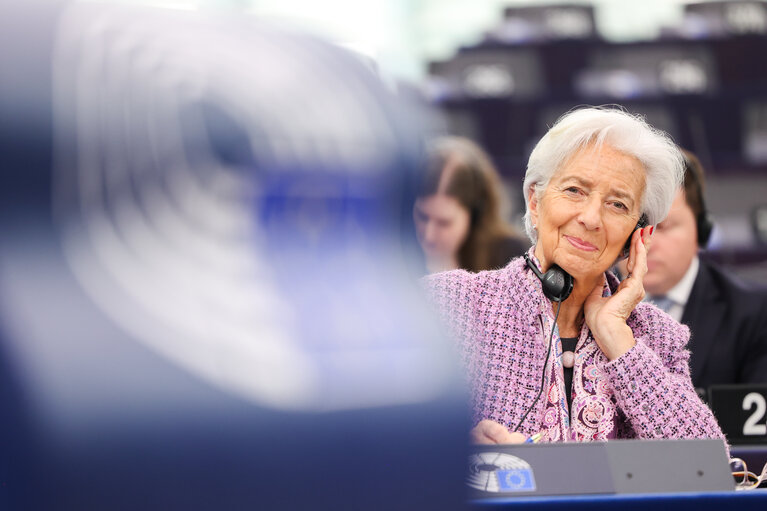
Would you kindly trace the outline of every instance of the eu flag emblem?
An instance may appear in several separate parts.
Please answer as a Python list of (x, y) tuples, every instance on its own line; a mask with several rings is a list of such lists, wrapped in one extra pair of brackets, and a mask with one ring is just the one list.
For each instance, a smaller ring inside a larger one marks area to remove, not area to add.
[(533, 475), (532, 470), (524, 468), (514, 468), (516, 469), (500, 470), (496, 470), (495, 473), (497, 477), (500, 491), (507, 491), (511, 492), (518, 491), (534, 491), (536, 487)]

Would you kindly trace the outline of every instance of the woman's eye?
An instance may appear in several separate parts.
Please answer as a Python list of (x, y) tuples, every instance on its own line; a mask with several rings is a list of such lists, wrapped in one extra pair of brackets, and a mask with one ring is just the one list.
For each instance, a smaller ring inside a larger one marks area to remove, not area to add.
[(565, 193), (566, 192), (570, 194), (578, 194), (580, 193), (580, 189), (576, 187), (569, 187), (565, 189)]
[(628, 209), (626, 205), (621, 202), (613, 202), (613, 206), (617, 208), (622, 210), (626, 210)]

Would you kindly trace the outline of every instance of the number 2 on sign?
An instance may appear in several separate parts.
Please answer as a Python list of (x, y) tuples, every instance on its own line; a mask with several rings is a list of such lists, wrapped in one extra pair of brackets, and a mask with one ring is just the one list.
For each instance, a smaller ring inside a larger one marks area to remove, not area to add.
[(743, 434), (751, 436), (754, 435), (767, 435), (767, 424), (758, 424), (758, 422), (764, 418), (767, 405), (765, 398), (762, 394), (755, 392), (750, 392), (743, 398), (742, 410), (750, 410), (754, 404), (756, 408), (746, 421), (743, 427)]

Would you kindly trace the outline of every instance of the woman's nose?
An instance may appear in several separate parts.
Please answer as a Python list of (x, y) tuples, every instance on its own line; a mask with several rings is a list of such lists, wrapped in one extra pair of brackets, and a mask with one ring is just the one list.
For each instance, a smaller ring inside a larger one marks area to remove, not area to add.
[(423, 228), (423, 237), (424, 241), (428, 242), (432, 242), (436, 239), (437, 231), (436, 227), (433, 222), (426, 222)]
[(602, 212), (601, 201), (596, 197), (591, 197), (583, 205), (578, 216), (578, 221), (584, 225), (589, 230), (593, 230), (599, 228), (601, 225), (602, 220), (601, 216)]

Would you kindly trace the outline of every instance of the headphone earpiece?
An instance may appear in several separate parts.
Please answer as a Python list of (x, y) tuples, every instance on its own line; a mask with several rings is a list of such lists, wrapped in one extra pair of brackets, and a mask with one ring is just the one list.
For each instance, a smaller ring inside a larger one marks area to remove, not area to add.
[(697, 232), (697, 240), (699, 248), (706, 248), (713, 230), (714, 225), (713, 220), (706, 207), (703, 189), (703, 183), (705, 179), (703, 173), (703, 169), (700, 163), (695, 156), (690, 153), (683, 151), (685, 166), (685, 190), (690, 182), (695, 190), (699, 199), (699, 203), (700, 211), (695, 216)]
[(618, 257), (619, 261), (628, 258), (630, 251), (632, 237), (634, 232), (638, 229), (644, 228), (648, 225), (649, 221), (647, 215), (643, 213), (628, 238), (621, 252)]
[(549, 270), (543, 275), (535, 264), (526, 253), (524, 257), (527, 264), (542, 283), (542, 288), (545, 296), (553, 302), (559, 302), (563, 301), (571, 294), (574, 284), (574, 280), (572, 276), (556, 264), (553, 264)]
[(699, 247), (704, 248), (706, 247), (710, 238), (713, 228), (713, 220), (703, 205), (703, 209), (696, 219), (697, 229), (697, 238)]

